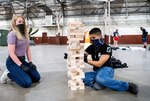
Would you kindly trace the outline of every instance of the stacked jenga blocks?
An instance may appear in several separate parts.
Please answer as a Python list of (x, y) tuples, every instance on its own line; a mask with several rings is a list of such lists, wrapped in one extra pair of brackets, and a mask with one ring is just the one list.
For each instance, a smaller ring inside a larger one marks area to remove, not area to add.
[(84, 56), (84, 43), (79, 42), (82, 41), (84, 39), (83, 28), (83, 24), (80, 22), (71, 22), (69, 23), (68, 24), (68, 34), (67, 39), (68, 37), (68, 43), (67, 41), (68, 45), (67, 50), (68, 56), (67, 61), (68, 77), (70, 77), (70, 80), (68, 82), (68, 87), (72, 89), (70, 90), (84, 89), (84, 84), (82, 80), (85, 76), (84, 77), (84, 73), (81, 68), (84, 67), (84, 60), (83, 62)]

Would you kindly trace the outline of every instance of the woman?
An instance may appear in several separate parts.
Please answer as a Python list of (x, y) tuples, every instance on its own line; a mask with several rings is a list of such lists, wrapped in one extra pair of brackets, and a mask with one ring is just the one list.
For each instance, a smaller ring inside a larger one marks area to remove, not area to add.
[[(14, 16), (11, 23), (11, 31), (8, 35), (7, 37), (8, 49), (9, 55), (6, 61), (6, 66), (8, 70), (5, 70), (5, 71), (1, 77), (1, 81), (2, 83), (6, 83), (7, 79), (8, 78), (15, 82), (22, 87), (26, 88), (31, 86), (32, 82), (38, 82), (40, 79), (40, 75), (36, 69), (36, 67), (32, 62), (31, 54), (29, 44), (29, 36), (27, 32), (27, 29), (24, 17), (20, 16)], [(28, 62), (25, 61), (25, 55), (27, 56)]]
[(117, 28), (116, 30), (113, 34), (113, 39), (115, 48), (116, 47), (118, 47), (118, 41), (119, 37), (118, 39), (119, 35), (118, 30)]

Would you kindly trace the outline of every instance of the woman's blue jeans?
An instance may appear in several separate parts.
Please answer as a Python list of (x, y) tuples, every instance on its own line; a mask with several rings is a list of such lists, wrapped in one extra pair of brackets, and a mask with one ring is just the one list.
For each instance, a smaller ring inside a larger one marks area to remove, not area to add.
[[(30, 68), (30, 71), (28, 73), (24, 72), (16, 63), (15, 64), (11, 58), (7, 58), (6, 63), (7, 68), (10, 73), (8, 73), (8, 77), (12, 80), (16, 82), (16, 83), (22, 87), (26, 88), (32, 86), (30, 85), (34, 82), (38, 82), (40, 79), (41, 78), (40, 75), (36, 69)], [(23, 63), (23, 65), (30, 67), (29, 66), (29, 62), (28, 64), (25, 60)]]
[(85, 79), (84, 77), (83, 81), (85, 84), (86, 85), (92, 87), (93, 87), (93, 85), (95, 82), (101, 86), (105, 86), (104, 87), (119, 91), (127, 91), (128, 89), (128, 84), (129, 83), (118, 80), (115, 80), (113, 79), (114, 75), (114, 69), (110, 67), (103, 67), (99, 69), (99, 70), (91, 72), (86, 72), (85, 75)]

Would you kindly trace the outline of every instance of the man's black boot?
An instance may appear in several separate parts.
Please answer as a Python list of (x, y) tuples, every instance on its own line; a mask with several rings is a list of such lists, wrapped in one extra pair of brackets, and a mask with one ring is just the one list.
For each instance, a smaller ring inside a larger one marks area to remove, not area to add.
[(129, 87), (128, 91), (133, 94), (137, 95), (139, 91), (139, 87), (135, 84), (133, 83), (129, 83)]

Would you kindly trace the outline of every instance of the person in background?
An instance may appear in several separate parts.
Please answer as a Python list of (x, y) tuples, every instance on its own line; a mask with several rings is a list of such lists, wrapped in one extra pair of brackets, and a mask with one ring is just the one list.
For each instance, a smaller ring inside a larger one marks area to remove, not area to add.
[[(93, 71), (89, 72), (85, 72), (85, 79), (84, 77), (83, 81), (86, 86), (89, 86), (97, 90), (99, 90), (104, 87), (107, 88), (109, 88), (113, 90), (120, 91), (127, 91), (133, 94), (138, 94), (139, 90), (138, 86), (136, 84), (132, 83), (125, 82), (120, 80), (117, 80), (113, 79), (114, 75), (114, 69), (111, 63), (112, 50), (110, 46), (106, 44), (102, 38), (101, 30), (98, 28), (92, 28), (89, 33), (92, 44), (85, 49), (84, 62), (88, 63), (88, 64), (93, 66)], [(93, 58), (91, 59), (87, 59), (88, 55), (89, 55)]]
[[(29, 45), (29, 34), (27, 33), (27, 29), (25, 20), (23, 16), (14, 16), (12, 19), (11, 26), (11, 30), (7, 37), (8, 49), (8, 57), (6, 61), (6, 66), (7, 68), (2, 75), (0, 79), (1, 79), (1, 83), (7, 83), (7, 80), (8, 78), (15, 82), (20, 86), (24, 88), (26, 88), (30, 87), (33, 82), (39, 82), (40, 78), (40, 76), (39, 72), (38, 72), (36, 67), (32, 62), (31, 53)], [(27, 57), (28, 63), (26, 60)]]
[(118, 47), (118, 42), (119, 36), (118, 29), (115, 29), (117, 30), (113, 33), (113, 38), (115, 48), (116, 47)]
[(143, 48), (147, 48), (147, 40), (148, 32), (142, 27), (140, 27), (140, 28), (142, 32), (142, 43), (144, 44)]

